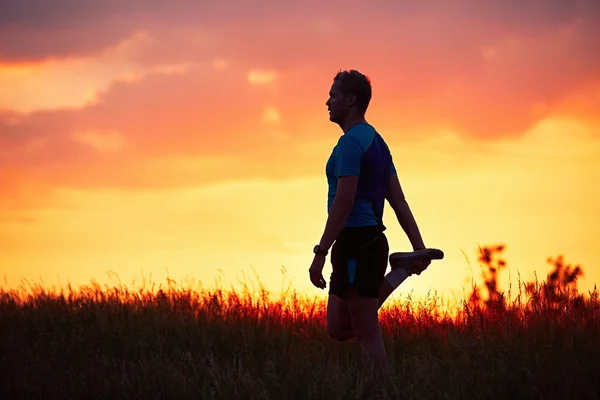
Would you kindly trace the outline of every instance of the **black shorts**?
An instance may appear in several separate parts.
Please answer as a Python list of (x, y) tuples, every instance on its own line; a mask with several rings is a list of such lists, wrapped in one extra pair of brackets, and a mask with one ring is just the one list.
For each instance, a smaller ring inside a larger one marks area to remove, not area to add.
[(331, 273), (329, 294), (334, 294), (345, 299), (347, 290), (351, 285), (357, 294), (362, 297), (379, 298), (379, 287), (384, 277), (388, 262), (389, 248), (388, 241), (381, 227), (375, 226), (367, 227), (351, 227), (343, 229), (334, 244), (331, 253), (332, 275)]

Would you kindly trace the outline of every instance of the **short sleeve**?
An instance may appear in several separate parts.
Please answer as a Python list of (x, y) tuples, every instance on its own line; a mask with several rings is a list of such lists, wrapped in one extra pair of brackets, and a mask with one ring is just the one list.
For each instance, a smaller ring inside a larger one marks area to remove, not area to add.
[(347, 135), (343, 135), (338, 142), (338, 143), (335, 153), (335, 169), (334, 173), (337, 179), (344, 176), (355, 176), (360, 175), (361, 161), (365, 150), (359, 141), (354, 137)]

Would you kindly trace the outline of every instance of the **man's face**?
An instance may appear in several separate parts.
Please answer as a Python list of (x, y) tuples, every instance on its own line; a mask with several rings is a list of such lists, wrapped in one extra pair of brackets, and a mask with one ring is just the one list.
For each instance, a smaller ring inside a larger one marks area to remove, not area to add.
[(340, 89), (340, 81), (335, 81), (331, 87), (329, 94), (329, 98), (326, 103), (326, 105), (328, 108), (330, 121), (340, 124), (345, 120), (348, 113), (349, 108), (346, 99)]

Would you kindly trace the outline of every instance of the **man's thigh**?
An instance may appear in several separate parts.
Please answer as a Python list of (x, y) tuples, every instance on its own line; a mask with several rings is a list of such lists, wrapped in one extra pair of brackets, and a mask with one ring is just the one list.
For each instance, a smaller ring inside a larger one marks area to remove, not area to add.
[(327, 326), (329, 334), (335, 339), (340, 340), (345, 340), (353, 335), (351, 318), (348, 306), (345, 300), (334, 294), (330, 294), (328, 298), (327, 311)]
[(358, 338), (368, 338), (373, 336), (379, 334), (379, 322), (378, 318), (379, 300), (378, 298), (365, 297), (358, 295), (355, 290), (350, 289), (347, 297), (345, 301), (354, 332)]

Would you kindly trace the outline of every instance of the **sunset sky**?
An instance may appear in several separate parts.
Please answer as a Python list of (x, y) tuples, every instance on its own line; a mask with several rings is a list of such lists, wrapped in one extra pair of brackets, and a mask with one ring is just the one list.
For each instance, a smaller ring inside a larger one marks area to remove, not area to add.
[[(476, 259), (478, 246), (505, 243), (508, 269), (500, 278), (506, 290), (509, 274), (544, 278), (549, 269), (545, 258), (562, 254), (585, 269), (580, 289), (589, 290), (600, 281), (600, 247), (597, 242), (600, 211), (600, 4), (597, 0), (401, 1), (310, 1), (302, 2), (228, 0), (163, 2), (135, 0), (74, 1), (14, 0), (0, 4), (0, 269), (3, 287), (17, 287), (23, 278), (48, 284), (108, 282), (112, 270), (127, 284), (146, 277), (161, 284), (166, 277), (195, 279), (210, 287), (219, 277), (225, 285), (258, 278), (271, 291), (282, 289), (282, 266), (287, 270), (286, 281), (303, 294), (324, 294), (310, 285), (307, 271), (327, 220), (325, 162), (342, 131), (329, 121), (325, 103), (334, 74), (340, 69), (358, 69), (372, 79), (373, 96), (367, 117), (389, 143), (404, 190), (427, 245), (445, 250), (446, 258), (400, 286), (398, 296), (436, 291), (447, 298), (459, 298), (481, 274)], [(387, 205), (385, 221), (392, 251), (410, 251), (408, 240)]]

